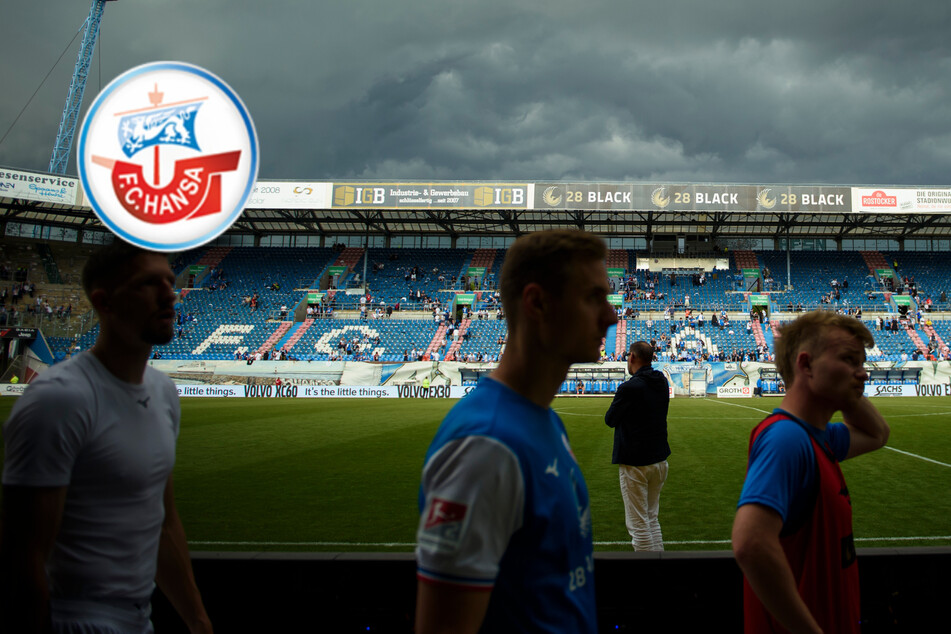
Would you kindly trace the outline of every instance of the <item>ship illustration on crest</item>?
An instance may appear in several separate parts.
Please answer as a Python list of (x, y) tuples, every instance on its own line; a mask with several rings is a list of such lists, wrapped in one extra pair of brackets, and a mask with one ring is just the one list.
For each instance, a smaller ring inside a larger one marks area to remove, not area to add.
[(200, 97), (162, 105), (164, 95), (155, 83), (154, 90), (147, 94), (151, 106), (114, 114), (119, 118), (117, 130), (119, 144), (126, 159), (131, 159), (144, 150), (152, 149), (152, 182), (144, 176), (142, 164), (120, 159), (92, 156), (90, 161), (110, 170), (113, 189), (119, 202), (126, 211), (139, 220), (152, 224), (164, 224), (211, 215), (222, 211), (221, 190), (221, 173), (237, 170), (241, 150), (174, 160), (174, 176), (167, 185), (161, 186), (161, 146), (177, 146), (201, 153), (196, 133), (197, 113), (208, 97)]
[(152, 104), (152, 108), (126, 113), (118, 113), (120, 120), (118, 130), (120, 144), (126, 156), (130, 158), (141, 150), (162, 145), (178, 145), (200, 151), (195, 134), (195, 116), (206, 98), (201, 98), (188, 102), (173, 104), (164, 107), (160, 107), (165, 94), (159, 91), (156, 83), (154, 90), (149, 93), (149, 99)]

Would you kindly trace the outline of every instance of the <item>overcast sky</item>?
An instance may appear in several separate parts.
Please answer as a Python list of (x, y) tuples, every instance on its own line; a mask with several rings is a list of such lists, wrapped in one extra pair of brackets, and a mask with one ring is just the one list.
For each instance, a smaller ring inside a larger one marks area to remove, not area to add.
[[(247, 104), (258, 131), (261, 150), (260, 179), (546, 180), (951, 185), (951, 7), (948, 0), (895, 1), (647, 0), (400, 0), (121, 0), (107, 4), (82, 111), (111, 79), (137, 64), (174, 59), (205, 67), (229, 83)], [(52, 72), (0, 146), (0, 166), (46, 171), (82, 36), (53, 67), (88, 14), (90, 0), (7, 1), (0, 13), (0, 135), (4, 135), (52, 67)], [(77, 174), (73, 157), (67, 173)]]

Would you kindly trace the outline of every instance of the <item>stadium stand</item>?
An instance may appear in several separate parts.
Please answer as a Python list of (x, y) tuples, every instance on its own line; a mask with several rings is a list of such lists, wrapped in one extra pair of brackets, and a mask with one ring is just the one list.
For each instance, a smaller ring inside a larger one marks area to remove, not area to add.
[[(177, 255), (172, 262), (181, 288), (175, 339), (156, 349), (157, 357), (187, 360), (230, 360), (283, 350), (289, 358), (312, 361), (359, 360), (390, 362), (429, 358), (436, 350), (441, 360), (480, 362), (497, 360), (507, 335), (495, 283), (506, 252), (493, 249), (436, 249), (241, 247), (212, 247)], [(661, 360), (746, 360), (770, 358), (779, 325), (801, 311), (820, 308), (860, 314), (877, 338), (869, 360), (891, 361), (950, 356), (951, 324), (938, 312), (948, 308), (946, 287), (951, 276), (951, 264), (919, 253), (863, 251), (821, 252), (735, 251), (730, 254), (730, 270), (666, 272), (635, 270), (646, 254), (616, 249), (609, 251), (609, 267), (626, 272), (610, 281), (623, 298), (617, 326), (605, 348), (607, 360), (621, 360), (630, 341), (655, 339)], [(64, 284), (50, 284), (51, 266), (33, 240), (3, 240), (3, 281), (11, 288), (15, 278), (36, 280), (36, 291), (53, 307), (53, 316), (41, 318), (26, 311), (23, 299), (15, 320), (11, 309), (0, 315), (10, 325), (40, 324), (57, 358), (92, 345), (97, 330), (78, 282), (82, 264), (94, 246), (54, 244), (47, 254)], [(762, 324), (755, 318), (747, 329), (753, 292), (768, 295), (770, 317)], [(901, 290), (910, 298), (904, 315), (895, 300)], [(330, 266), (345, 266), (334, 289)], [(71, 317), (57, 316), (60, 306), (72, 306)], [(471, 304), (456, 301), (460, 293), (472, 294)], [(452, 320), (454, 333), (448, 337), (447, 316)], [(318, 293), (319, 299), (308, 304), (308, 293)]]

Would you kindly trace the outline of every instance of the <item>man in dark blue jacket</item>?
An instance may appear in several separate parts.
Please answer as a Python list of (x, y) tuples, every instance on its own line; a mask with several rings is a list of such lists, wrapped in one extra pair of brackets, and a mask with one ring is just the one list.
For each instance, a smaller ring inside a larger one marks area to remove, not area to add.
[(620, 485), (625, 508), (625, 520), (635, 551), (663, 551), (662, 533), (658, 519), (659, 495), (668, 474), (667, 458), (671, 452), (667, 439), (667, 417), (669, 402), (669, 386), (665, 375), (652, 367), (654, 351), (648, 342), (638, 341), (631, 345), (627, 368), (633, 376), (618, 388), (612, 403), (605, 416), (605, 423), (614, 429), (614, 447), (612, 463), (619, 465)]

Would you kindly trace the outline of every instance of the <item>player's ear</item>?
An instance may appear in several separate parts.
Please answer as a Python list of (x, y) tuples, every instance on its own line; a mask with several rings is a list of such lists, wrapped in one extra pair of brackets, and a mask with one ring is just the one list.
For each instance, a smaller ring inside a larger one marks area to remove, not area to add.
[(531, 319), (536, 320), (540, 319), (546, 311), (548, 303), (546, 294), (543, 288), (537, 283), (530, 283), (523, 288), (522, 297), (522, 314)]
[(104, 288), (96, 288), (90, 292), (89, 297), (90, 302), (97, 313), (100, 315), (109, 310), (111, 302), (109, 294)]
[(796, 372), (805, 375), (811, 375), (811, 369), (812, 357), (810, 352), (803, 350), (798, 353), (796, 357)]

